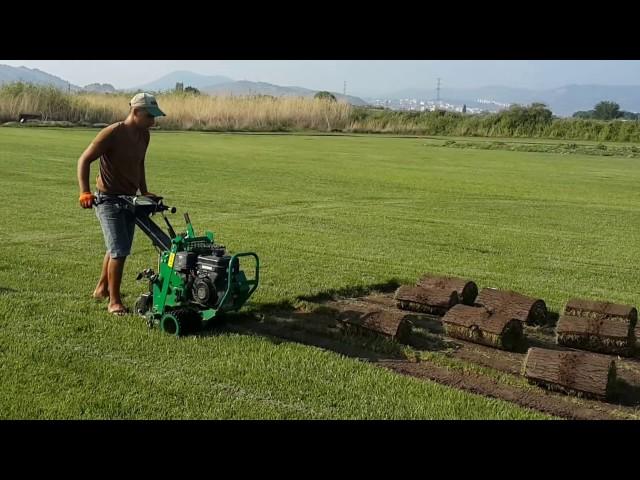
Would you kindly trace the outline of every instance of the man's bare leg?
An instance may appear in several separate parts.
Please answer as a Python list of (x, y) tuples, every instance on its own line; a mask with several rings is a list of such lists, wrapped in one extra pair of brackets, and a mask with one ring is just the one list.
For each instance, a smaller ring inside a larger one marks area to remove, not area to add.
[(93, 297), (97, 299), (102, 299), (109, 298), (108, 272), (108, 268), (109, 264), (110, 256), (109, 252), (107, 251), (103, 260), (101, 275), (98, 283), (93, 293)]
[(110, 298), (108, 309), (109, 313), (120, 313), (118, 312), (126, 313), (126, 310), (122, 302), (120, 294), (120, 289), (126, 257), (120, 257), (118, 258), (110, 258), (108, 266), (108, 286)]

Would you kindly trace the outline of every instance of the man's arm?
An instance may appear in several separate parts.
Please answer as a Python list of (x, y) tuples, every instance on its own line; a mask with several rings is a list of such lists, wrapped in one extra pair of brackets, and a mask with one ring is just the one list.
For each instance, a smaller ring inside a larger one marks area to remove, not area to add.
[(91, 208), (93, 203), (93, 196), (90, 191), (89, 175), (90, 173), (90, 164), (106, 152), (110, 130), (104, 129), (99, 133), (91, 144), (87, 147), (78, 160), (77, 167), (77, 175), (80, 192), (80, 202), (83, 208)]
[[(149, 130), (145, 131), (144, 140), (146, 144), (145, 151), (145, 156), (141, 163), (140, 181), (139, 188), (141, 195), (149, 194), (149, 193), (146, 181), (145, 163), (146, 157), (146, 150), (150, 142), (150, 135)], [(153, 193), (151, 196), (155, 196)]]
[(147, 188), (145, 170), (145, 164), (144, 159), (141, 165), (140, 182), (139, 187), (140, 193), (143, 195), (149, 193)]
[(94, 143), (91, 143), (79, 158), (77, 166), (77, 175), (81, 194), (86, 192), (90, 192), (89, 173), (90, 175), (90, 164), (99, 158), (102, 154), (100, 146)]

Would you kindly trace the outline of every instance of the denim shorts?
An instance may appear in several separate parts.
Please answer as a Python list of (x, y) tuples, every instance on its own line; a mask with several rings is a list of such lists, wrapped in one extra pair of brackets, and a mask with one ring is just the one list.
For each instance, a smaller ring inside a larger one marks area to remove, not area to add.
[(132, 213), (120, 207), (117, 203), (107, 201), (101, 203), (95, 207), (96, 213), (101, 225), (104, 237), (106, 249), (112, 258), (118, 258), (130, 255), (133, 241), (135, 226), (135, 219)]

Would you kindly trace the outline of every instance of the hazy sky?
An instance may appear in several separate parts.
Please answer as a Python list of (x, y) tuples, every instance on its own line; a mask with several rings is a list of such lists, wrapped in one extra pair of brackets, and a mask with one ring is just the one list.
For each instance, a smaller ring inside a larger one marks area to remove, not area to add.
[(221, 61), (215, 60), (63, 60), (0, 60), (0, 64), (37, 68), (81, 86), (91, 83), (109, 83), (118, 88), (130, 88), (152, 81), (175, 70), (187, 70), (206, 75), (224, 75), (237, 80), (261, 81), (287, 86), (299, 86), (313, 89), (343, 92), (343, 82), (347, 80), (347, 93), (362, 96), (374, 95), (412, 87), (434, 88), (438, 77), (442, 78), (442, 87), (465, 88), (495, 85), (536, 89), (553, 88), (571, 84), (640, 85), (640, 61), (584, 60), (563, 61), (489, 60), (450, 61), (440, 60), (354, 60), (254, 60)]

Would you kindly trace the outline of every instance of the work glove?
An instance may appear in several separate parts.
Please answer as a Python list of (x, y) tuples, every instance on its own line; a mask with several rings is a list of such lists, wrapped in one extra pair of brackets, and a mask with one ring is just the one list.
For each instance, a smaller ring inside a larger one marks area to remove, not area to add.
[(91, 192), (84, 192), (80, 195), (79, 199), (80, 205), (84, 208), (92, 208), (94, 202), (96, 198)]

